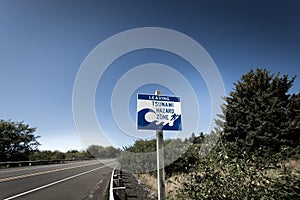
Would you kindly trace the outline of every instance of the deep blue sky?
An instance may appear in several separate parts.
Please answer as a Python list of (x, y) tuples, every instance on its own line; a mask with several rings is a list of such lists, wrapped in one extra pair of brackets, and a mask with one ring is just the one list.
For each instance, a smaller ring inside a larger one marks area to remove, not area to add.
[[(37, 128), (36, 134), (41, 136), (42, 149), (60, 150), (65, 151), (71, 149), (84, 149), (78, 138), (72, 114), (72, 94), (74, 81), (81, 64), (90, 51), (102, 41), (115, 34), (129, 29), (143, 27), (162, 27), (172, 29), (183, 33), (194, 39), (204, 47), (216, 64), (222, 76), (227, 94), (232, 90), (234, 82), (251, 69), (258, 67), (269, 69), (271, 72), (298, 76), (290, 92), (299, 92), (300, 78), (300, 4), (298, 0), (278, 1), (234, 1), (230, 0), (216, 1), (81, 1), (71, 0), (67, 1), (0, 0), (0, 118), (16, 121), (23, 121)], [(162, 52), (154, 51), (143, 51), (125, 56), (116, 61), (114, 71), (118, 65), (128, 65), (127, 71), (133, 65), (151, 62), (158, 62), (166, 64), (178, 63), (179, 68), (182, 61), (178, 60), (172, 55), (167, 54), (162, 59)], [(129, 144), (128, 138), (123, 140), (119, 135), (112, 139), (114, 144), (121, 145)], [(116, 82), (108, 78), (108, 84), (100, 85), (98, 89), (108, 90)], [(185, 73), (187, 80), (197, 79), (190, 70)], [(102, 104), (96, 103), (97, 113), (101, 121)], [(96, 98), (97, 102), (101, 101), (101, 94), (97, 93)], [(109, 129), (111, 119), (104, 125)], [(132, 115), (134, 107), (132, 102), (130, 110)], [(199, 107), (205, 110), (205, 103)], [(195, 89), (201, 86), (193, 85)], [(203, 102), (210, 101), (204, 98)], [(118, 76), (123, 73), (121, 69)], [(200, 79), (199, 84), (203, 84)]]

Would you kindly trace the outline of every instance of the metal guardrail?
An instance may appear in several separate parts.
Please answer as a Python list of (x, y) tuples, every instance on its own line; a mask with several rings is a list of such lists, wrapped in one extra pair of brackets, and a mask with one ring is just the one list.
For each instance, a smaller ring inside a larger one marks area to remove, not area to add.
[(27, 166), (38, 165), (55, 164), (64, 163), (66, 162), (79, 161), (75, 159), (56, 159), (54, 160), (47, 160), (29, 161), (16, 161), (0, 162), (0, 168), (5, 168), (16, 167)]
[(126, 196), (126, 195), (125, 191), (126, 187), (124, 187), (122, 180), (122, 171), (115, 168), (114, 168), (112, 172), (111, 178), (110, 181), (109, 196), (109, 200), (125, 200)]

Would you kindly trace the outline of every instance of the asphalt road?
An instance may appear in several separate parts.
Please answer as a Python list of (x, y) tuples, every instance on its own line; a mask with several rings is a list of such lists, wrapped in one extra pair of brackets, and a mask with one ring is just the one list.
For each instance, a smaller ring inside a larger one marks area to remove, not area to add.
[(8, 200), (11, 199), (31, 199), (29, 200), (37, 199), (41, 199), (45, 200), (50, 199), (76, 200), (89, 199), (102, 199), (113, 168), (117, 165), (116, 160), (104, 160), (100, 162), (94, 160), (95, 161), (72, 162), (74, 163), (58, 164), (14, 168), (0, 169), (0, 199)]

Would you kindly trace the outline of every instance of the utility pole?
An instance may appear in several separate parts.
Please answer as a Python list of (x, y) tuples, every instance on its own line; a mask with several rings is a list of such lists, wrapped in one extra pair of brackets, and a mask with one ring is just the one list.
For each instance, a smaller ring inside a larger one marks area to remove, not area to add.
[[(164, 161), (164, 155), (163, 136), (163, 130), (156, 130), (157, 144), (157, 170), (158, 188), (158, 200), (165, 200), (165, 180)], [(162, 92), (160, 90), (156, 90), (155, 93), (155, 95), (160, 96), (162, 95)]]

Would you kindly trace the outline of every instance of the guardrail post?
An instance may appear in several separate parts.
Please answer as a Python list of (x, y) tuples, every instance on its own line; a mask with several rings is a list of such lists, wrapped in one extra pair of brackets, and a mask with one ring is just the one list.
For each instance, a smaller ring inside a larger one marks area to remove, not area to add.
[(122, 173), (121, 170), (117, 170), (114, 168), (112, 172), (110, 185), (109, 198), (111, 200), (125, 200), (126, 198), (126, 190), (125, 192), (126, 187), (123, 187), (122, 177)]
[(113, 188), (114, 194), (114, 198), (120, 200), (125, 200), (126, 196), (125, 189), (127, 188), (123, 187), (116, 187), (118, 188)]

